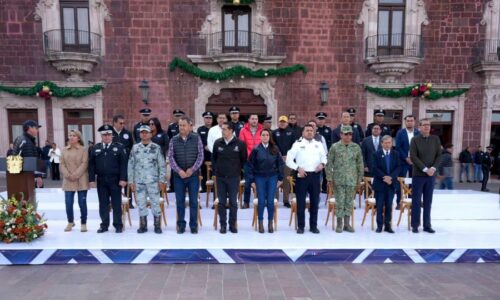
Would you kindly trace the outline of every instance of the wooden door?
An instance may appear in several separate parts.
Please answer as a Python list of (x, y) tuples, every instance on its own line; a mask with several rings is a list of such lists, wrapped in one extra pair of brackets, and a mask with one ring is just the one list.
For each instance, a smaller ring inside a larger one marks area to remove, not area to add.
[(38, 113), (36, 109), (8, 109), (8, 119), (9, 137), (9, 141), (12, 142), (19, 136), (23, 134), (23, 123), (27, 120), (33, 120), (38, 122)]

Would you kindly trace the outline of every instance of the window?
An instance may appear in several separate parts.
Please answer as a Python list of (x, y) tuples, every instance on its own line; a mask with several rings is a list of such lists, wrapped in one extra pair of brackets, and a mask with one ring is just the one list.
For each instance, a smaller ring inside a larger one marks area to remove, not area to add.
[(223, 30), (222, 37), (223, 51), (224, 53), (239, 52), (244, 52), (246, 53), (251, 52), (251, 11), (250, 7), (242, 6), (243, 7), (235, 6), (224, 6), (222, 9), (222, 18)]
[(88, 52), (90, 51), (90, 41), (89, 10), (89, 5), (88, 1), (76, 0), (60, 0), (61, 12), (61, 22), (63, 46), (63, 51)]
[(85, 109), (73, 109), (69, 110), (64, 110), (65, 137), (67, 137), (70, 130), (79, 130), (82, 134), (82, 139), (85, 146), (88, 146), (88, 141), (94, 141), (94, 111)]
[(402, 55), (404, 51), (404, 22), (405, 0), (379, 0), (378, 21), (378, 38), (377, 45), (379, 55)]
[(9, 141), (12, 142), (19, 136), (23, 134), (23, 128), (22, 124), (27, 120), (33, 120), (38, 122), (38, 114), (36, 109), (8, 109), (7, 114), (8, 118), (9, 130)]

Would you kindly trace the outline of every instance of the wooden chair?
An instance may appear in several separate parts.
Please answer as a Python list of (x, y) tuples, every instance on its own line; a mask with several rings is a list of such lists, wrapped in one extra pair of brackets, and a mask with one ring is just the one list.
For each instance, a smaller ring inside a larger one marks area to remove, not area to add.
[[(219, 199), (217, 198), (218, 196), (218, 192), (216, 180), (216, 176), (212, 176), (212, 179), (214, 183), (214, 189), (216, 196), (216, 197), (214, 200), (214, 217), (213, 226), (216, 231), (218, 228), (218, 209)], [(228, 201), (226, 204), (226, 208), (227, 210), (230, 206), (230, 204)], [(236, 228), (238, 228), (238, 224), (236, 221)]]
[(325, 222), (325, 226), (329, 225), (328, 224), (329, 218), (331, 214), (332, 224), (332, 230), (336, 229), (335, 228), (335, 208), (336, 200), (333, 194), (333, 184), (328, 184), (326, 201), (328, 204), (326, 221)]
[(130, 207), (129, 203), (130, 197), (129, 190), (127, 187), (127, 195), (126, 195), (122, 193), (122, 202), (121, 207), (122, 205), (122, 220), (123, 228), (125, 228), (126, 221), (128, 218), (129, 226), (132, 227), (130, 211)]
[[(256, 187), (252, 186), (252, 190), (255, 196), (253, 200), (253, 205), (254, 207), (253, 212), (252, 225), (257, 232), (258, 228), (258, 201)], [(277, 198), (274, 198), (274, 215), (273, 220), (274, 224), (274, 228), (275, 232), (277, 230), (278, 212), (278, 208), (279, 202)]]
[[(365, 193), (365, 185), (364, 181), (361, 181), (359, 186), (357, 188), (356, 193), (358, 197), (358, 208), (361, 208), (361, 202), (362, 198)], [(355, 209), (355, 206), (354, 207)]]
[(364, 177), (365, 197), (365, 208), (362, 222), (361, 226), (363, 226), (365, 222), (367, 214), (371, 211), (371, 229), (374, 230), (374, 224), (376, 213), (376, 201), (374, 195), (374, 191), (372, 186), (373, 178), (371, 177)]
[[(167, 200), (166, 184), (164, 184), (160, 190), (160, 195), (159, 204), (161, 213), (160, 220), (163, 224), (164, 223), (166, 229), (167, 224), (167, 220), (165, 210), (165, 203)], [(148, 196), (146, 200), (147, 202), (147, 209), (151, 207), (150, 201), (149, 203), (150, 198)], [(133, 193), (135, 199), (136, 206), (138, 206), (137, 201), (137, 194), (135, 190)], [(129, 184), (128, 189), (130, 192), (130, 186)], [(123, 203), (123, 197), (122, 199), (122, 205)]]
[(246, 181), (245, 180), (240, 178), (239, 190), (238, 195), (238, 199), (239, 207), (242, 208), (243, 208), (243, 200), (245, 184)]
[[(290, 185), (290, 189), (291, 205), (291, 211), (289, 223), (290, 227), (292, 223), (292, 218), (294, 221), (294, 226), (296, 230), (298, 228), (297, 211), (297, 200), (295, 192), (295, 180), (292, 176), (288, 176), (287, 179), (288, 180)], [(310, 198), (306, 196), (306, 209), (309, 210), (310, 206)]]
[[(200, 190), (202, 189), (198, 189), (197, 197), (198, 201), (197, 206), (197, 222), (198, 226), (202, 227), (201, 213), (200, 198)], [(187, 193), (186, 191), (185, 200), (185, 204), (184, 202), (185, 208), (190, 208), (188, 191)], [(201, 176), (199, 176), (199, 185), (201, 188), (201, 181), (203, 177)], [(178, 215), (176, 212), (176, 221), (178, 221)]]
[[(208, 209), (209, 199), (210, 195), (214, 186), (214, 181), (212, 178), (212, 164), (210, 161), (206, 161), (208, 162), (205, 162), (207, 175), (206, 188), (206, 206)], [(214, 201), (216, 197), (215, 195), (214, 199)]]
[[(401, 189), (400, 213), (399, 216), (397, 224), (398, 228), (399, 227), (401, 220), (402, 216), (406, 209), (407, 214), (408, 224), (408, 230), (411, 230), (411, 222), (412, 200), (412, 190), (410, 186), (412, 182), (412, 178), (398, 177), (398, 179)], [(420, 206), (423, 207), (423, 205)]]

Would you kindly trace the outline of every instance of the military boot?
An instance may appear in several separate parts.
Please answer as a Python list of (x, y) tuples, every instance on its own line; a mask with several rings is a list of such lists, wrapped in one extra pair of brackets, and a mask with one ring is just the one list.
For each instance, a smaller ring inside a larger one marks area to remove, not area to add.
[(141, 215), (140, 220), (140, 226), (138, 230), (137, 229), (137, 233), (144, 233), (148, 231), (147, 226), (147, 216), (142, 217)]
[(343, 221), (341, 217), (337, 217), (337, 225), (336, 232), (338, 233), (342, 233), (343, 229)]
[(349, 216), (345, 216), (344, 219), (344, 225), (343, 230), (348, 232), (353, 233), (355, 232), (354, 228), (350, 225), (350, 218)]
[(154, 216), (154, 232), (158, 234), (161, 234), (162, 233), (161, 224), (161, 220), (160, 216)]

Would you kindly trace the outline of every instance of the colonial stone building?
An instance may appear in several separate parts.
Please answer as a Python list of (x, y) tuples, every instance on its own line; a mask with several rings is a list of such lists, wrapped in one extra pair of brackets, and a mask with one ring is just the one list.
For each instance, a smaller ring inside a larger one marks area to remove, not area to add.
[[(39, 138), (63, 143), (68, 129), (79, 128), (88, 140), (96, 139), (96, 128), (119, 113), (125, 114), (129, 128), (139, 117), (138, 110), (144, 106), (138, 85), (145, 78), (149, 83), (149, 106), (166, 127), (175, 108), (182, 109), (200, 125), (203, 110), (224, 111), (231, 105), (238, 105), (244, 113), (272, 114), (276, 123), (278, 114), (297, 113), (302, 123), (319, 111), (325, 111), (329, 116), (329, 126), (338, 124), (340, 112), (349, 107), (356, 107), (358, 121), (364, 125), (372, 121), (374, 110), (380, 108), (387, 110), (386, 122), (396, 129), (401, 127), (403, 116), (409, 114), (434, 118), (435, 129), (445, 143), (450, 142), (455, 145), (455, 157), (463, 147), (494, 143), (500, 149), (500, 29), (500, 0), (355, 0), (70, 0), (18, 0), (0, 2), (0, 86), (5, 87), (31, 87), (38, 81), (51, 81), (60, 87), (81, 88), (103, 85), (103, 90), (83, 97), (53, 97), (49, 99), (0, 91), (0, 152), (5, 153), (8, 144), (19, 131), (22, 120), (29, 118), (37, 119), (43, 126)], [(237, 76), (226, 80), (209, 80), (182, 70), (169, 71), (168, 65), (176, 57), (207, 71), (221, 72), (231, 67), (242, 66), (254, 69), (272, 69), (304, 64), (309, 73), (295, 72), (284, 76), (246, 77)], [(456, 97), (432, 100), (410, 97), (390, 98), (367, 92), (366, 86), (395, 90), (421, 82), (432, 82), (434, 92), (449, 91), (465, 88), (469, 91)], [(320, 87), (329, 94), (321, 97)]]

